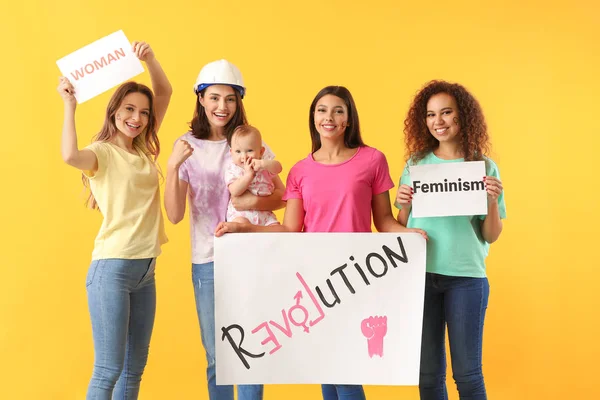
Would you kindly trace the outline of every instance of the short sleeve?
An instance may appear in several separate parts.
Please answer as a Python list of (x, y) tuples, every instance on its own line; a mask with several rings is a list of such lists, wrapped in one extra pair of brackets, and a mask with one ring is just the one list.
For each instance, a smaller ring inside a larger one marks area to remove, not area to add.
[(233, 182), (240, 177), (239, 173), (239, 169), (233, 162), (229, 162), (224, 175), (225, 182), (228, 187), (232, 182)]
[[(405, 184), (409, 186), (413, 185), (412, 184), (409, 171), (409, 163), (406, 163), (402, 174), (399, 182), (398, 189), (401, 185)], [(402, 208), (401, 204), (395, 201), (394, 205), (396, 208), (401, 210)]]
[(93, 179), (103, 176), (107, 168), (108, 164), (110, 160), (110, 151), (108, 147), (106, 147), (111, 145), (109, 143), (96, 141), (85, 147), (85, 149), (90, 150), (96, 155), (97, 160), (98, 164), (98, 170), (94, 173), (91, 171), (82, 171), (89, 179)]
[(267, 160), (273, 160), (275, 159), (275, 155), (268, 145), (263, 141), (263, 143), (262, 143), (265, 149), (265, 151), (262, 157), (262, 159)]
[[(487, 158), (485, 159), (486, 169), (486, 175), (494, 177), (500, 180), (500, 175), (499, 170), (496, 164), (493, 160)], [(506, 219), (506, 208), (504, 198), (504, 190), (503, 190), (497, 200), (498, 204), (499, 215), (501, 219)], [(485, 219), (486, 215), (478, 216), (481, 220)]]
[(296, 164), (290, 171), (288, 175), (286, 183), (286, 188), (282, 200), (286, 201), (289, 199), (302, 199), (302, 193), (301, 188), (299, 182), (299, 168)]
[(373, 157), (373, 163), (375, 167), (375, 171), (374, 178), (372, 185), (372, 194), (377, 195), (387, 191), (393, 188), (394, 184), (390, 176), (388, 163), (385, 156), (381, 151), (375, 150)]

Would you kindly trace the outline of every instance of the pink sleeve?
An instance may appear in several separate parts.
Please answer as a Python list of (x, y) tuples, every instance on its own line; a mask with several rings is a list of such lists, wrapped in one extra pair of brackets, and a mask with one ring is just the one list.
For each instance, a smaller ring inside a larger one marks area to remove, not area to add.
[(232, 162), (230, 162), (227, 167), (226, 171), (225, 172), (225, 182), (227, 186), (228, 186), (237, 179), (239, 178), (239, 175), (235, 172), (237, 172), (236, 165)]
[(391, 178), (389, 171), (389, 167), (385, 156), (381, 151), (375, 150), (373, 157), (373, 165), (375, 166), (374, 177), (372, 185), (372, 191), (373, 195), (377, 195), (381, 193), (385, 192), (393, 188), (394, 184)]
[(288, 175), (286, 183), (286, 188), (282, 200), (286, 201), (289, 199), (302, 199), (302, 195), (300, 186), (298, 184), (298, 177), (297, 166), (293, 166)]
[(265, 148), (265, 151), (262, 157), (262, 159), (267, 160), (271, 160), (275, 159), (275, 155), (268, 145), (263, 141), (263, 143), (262, 143)]

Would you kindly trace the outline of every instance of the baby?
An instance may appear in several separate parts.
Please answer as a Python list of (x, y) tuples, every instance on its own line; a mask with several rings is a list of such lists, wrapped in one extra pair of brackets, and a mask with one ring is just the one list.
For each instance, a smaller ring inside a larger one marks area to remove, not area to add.
[[(229, 140), (232, 162), (228, 167), (225, 174), (225, 181), (232, 196), (239, 196), (247, 190), (257, 196), (270, 196), (274, 189), (273, 177), (282, 172), (282, 166), (278, 161), (261, 159), (265, 150), (262, 144), (261, 133), (254, 127), (247, 125), (241, 125), (235, 129)], [(267, 226), (279, 223), (274, 213), (270, 211), (262, 211), (254, 210), (240, 211), (236, 210), (230, 199), (227, 211), (227, 221), (240, 223), (249, 222), (255, 225)]]

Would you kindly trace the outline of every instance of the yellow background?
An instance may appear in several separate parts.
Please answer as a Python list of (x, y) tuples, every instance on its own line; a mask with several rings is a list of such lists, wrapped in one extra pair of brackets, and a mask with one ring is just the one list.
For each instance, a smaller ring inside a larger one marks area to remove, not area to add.
[[(501, 169), (508, 211), (504, 232), (487, 260), (491, 289), (484, 339), (484, 371), (490, 399), (589, 399), (598, 398), (598, 282), (600, 278), (597, 237), (600, 218), (596, 164), (600, 133), (599, 71), (600, 67), (600, 8), (592, 1), (423, 2), (386, 0), (367, 2), (302, 0), (298, 2), (228, 1), (33, 1), (3, 2), (0, 19), (2, 114), (0, 225), (0, 399), (83, 399), (92, 368), (93, 352), (84, 281), (101, 215), (83, 208), (79, 172), (63, 163), (59, 154), (63, 104), (55, 90), (59, 73), (54, 61), (107, 34), (123, 29), (129, 39), (150, 42), (176, 90), (160, 134), (164, 150), (159, 161), (164, 168), (174, 139), (184, 133), (194, 107), (192, 84), (204, 63), (225, 57), (241, 68), (248, 88), (245, 104), (251, 123), (257, 126), (284, 165), (283, 179), (291, 166), (309, 152), (308, 109), (313, 96), (325, 85), (343, 84), (352, 91), (359, 110), (364, 140), (386, 153), (394, 181), (398, 178), (404, 163), (402, 123), (413, 94), (428, 80), (438, 78), (460, 82), (469, 88), (481, 102), (489, 124), (495, 160)], [(176, 226), (166, 224), (170, 240), (157, 264), (158, 310), (149, 360), (142, 386), (140, 399), (207, 399), (204, 354), (201, 344), (190, 276), (189, 226), (187, 220)], [(77, 126), (81, 145), (86, 144), (101, 125), (111, 91), (77, 107)], [(320, 399), (318, 386), (267, 386), (265, 399)], [(369, 399), (418, 399), (415, 387), (366, 387)], [(450, 399), (458, 399), (449, 374)], [(149, 83), (146, 72), (136, 79)]]

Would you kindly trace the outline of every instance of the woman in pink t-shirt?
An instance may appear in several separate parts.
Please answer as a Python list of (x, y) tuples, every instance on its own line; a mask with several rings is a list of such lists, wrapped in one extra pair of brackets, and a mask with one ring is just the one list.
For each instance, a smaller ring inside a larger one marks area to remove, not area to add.
[[(394, 187), (385, 156), (382, 152), (367, 146), (362, 141), (357, 110), (351, 94), (344, 86), (327, 86), (319, 92), (310, 106), (309, 125), (312, 142), (312, 152), (304, 159), (295, 164), (288, 176), (284, 198), (288, 202), (282, 225), (262, 226), (221, 222), (217, 227), (215, 235), (220, 236), (228, 232), (371, 232), (371, 213), (378, 232), (417, 232), (426, 237), (425, 231), (406, 228), (397, 222), (393, 215), (388, 190)], [(322, 385), (323, 400), (359, 400), (366, 398), (361, 385)]]

